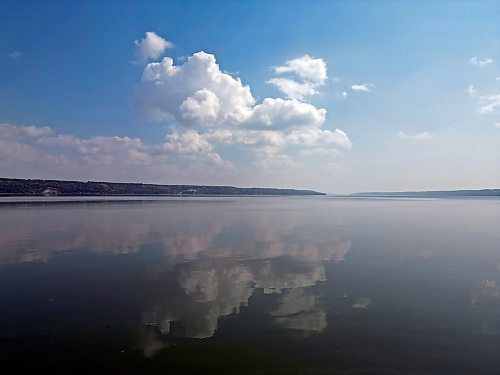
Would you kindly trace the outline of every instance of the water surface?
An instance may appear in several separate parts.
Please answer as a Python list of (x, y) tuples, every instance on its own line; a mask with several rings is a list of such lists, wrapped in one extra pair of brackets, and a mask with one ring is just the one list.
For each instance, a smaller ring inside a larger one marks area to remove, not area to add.
[(315, 373), (500, 374), (500, 199), (337, 199), (329, 197), (258, 197), (134, 199), (118, 199), (43, 199), (35, 201), (4, 199), (0, 203), (0, 367), (8, 371), (91, 371), (189, 373)]

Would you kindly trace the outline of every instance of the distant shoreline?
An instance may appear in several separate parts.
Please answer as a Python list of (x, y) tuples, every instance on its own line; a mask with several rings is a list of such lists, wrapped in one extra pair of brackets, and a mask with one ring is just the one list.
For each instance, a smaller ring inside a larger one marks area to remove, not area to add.
[(350, 195), (350, 197), (381, 197), (404, 198), (434, 198), (457, 197), (500, 197), (500, 189), (479, 189), (477, 190), (462, 190), (440, 191), (421, 191), (399, 192), (369, 192), (355, 193)]
[(90, 181), (77, 181), (0, 178), (0, 197), (84, 197), (107, 196), (142, 196), (146, 197), (163, 196), (167, 197), (184, 196), (296, 196), (325, 195), (325, 193), (310, 190), (270, 188), (243, 188), (231, 186), (187, 185), (165, 185), (134, 183), (125, 183)]

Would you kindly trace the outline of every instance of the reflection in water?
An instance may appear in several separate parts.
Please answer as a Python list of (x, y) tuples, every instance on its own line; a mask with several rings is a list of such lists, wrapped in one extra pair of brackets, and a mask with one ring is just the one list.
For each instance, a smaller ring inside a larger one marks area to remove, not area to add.
[(499, 311), (494, 308), (500, 302), (500, 285), (494, 280), (487, 279), (482, 281), (477, 290), (473, 293), (471, 301), (473, 308), (480, 309), (481, 313), (477, 329), (478, 332), (493, 335), (497, 335), (500, 330), (500, 326)]
[(157, 330), (145, 328), (142, 332), (139, 346), (141, 347), (145, 357), (150, 358), (154, 356), (158, 352), (164, 349), (169, 347), (170, 345), (162, 340), (161, 336)]
[(72, 204), (55, 208), (46, 206), (13, 210), (13, 216), (5, 215), (0, 219), (3, 229), (0, 233), (0, 242), (2, 249), (0, 260), (1, 264), (17, 262), (46, 261), (60, 252), (79, 249), (83, 249), (97, 253), (126, 254), (138, 252), (140, 248), (153, 243), (165, 246), (167, 256), (173, 259), (188, 260), (196, 257), (197, 253), (206, 249), (209, 243), (219, 230), (218, 224), (208, 218), (199, 218), (193, 222), (190, 212), (176, 207), (169, 209), (168, 216), (150, 203), (133, 202), (131, 205), (140, 209), (129, 216), (121, 211), (136, 211), (115, 205), (104, 207), (90, 205), (89, 209), (82, 209), (81, 204)]
[(62, 349), (73, 358), (93, 352), (104, 342), (107, 346), (99, 360), (126, 359), (125, 368), (140, 368), (144, 361), (177, 360), (178, 369), (200, 362), (204, 366), (227, 364), (226, 348), (234, 348), (235, 363), (247, 357), (249, 369), (269, 353), (272, 361), (291, 364), (299, 357), (305, 369), (320, 363), (322, 370), (344, 365), (344, 369), (400, 373), (499, 373), (500, 255), (499, 251), (500, 201), (450, 200), (424, 201), (281, 198), (174, 199), (167, 201), (0, 205), (0, 349), (15, 368), (21, 348), (29, 347), (22, 355), (43, 362), (47, 356), (57, 362)]
[[(78, 205), (67, 205), (57, 208), (47, 206), (13, 210), (14, 216), (2, 223), (10, 229), (1, 232), (0, 239), (4, 250), (1, 254), (3, 263), (40, 261), (47, 262), (53, 256), (69, 250), (82, 249), (95, 253), (127, 254), (149, 249), (160, 249), (163, 254), (163, 261), (142, 274), (138, 282), (143, 308), (141, 318), (144, 326), (157, 328), (162, 335), (183, 335), (194, 338), (205, 338), (214, 335), (220, 317), (238, 313), (242, 306), (246, 306), (255, 290), (260, 289), (263, 293), (280, 295), (279, 307), (270, 313), (278, 326), (301, 331), (305, 334), (323, 331), (327, 325), (326, 314), (320, 303), (320, 298), (311, 288), (319, 282), (327, 281), (324, 262), (341, 262), (351, 247), (351, 241), (341, 238), (328, 228), (340, 219), (332, 214), (318, 226), (313, 212), (295, 211), (289, 216), (280, 211), (252, 209), (251, 205), (242, 217), (241, 210), (231, 210), (231, 201), (218, 205), (187, 202), (115, 204), (105, 206), (88, 204), (84, 210)], [(143, 351), (148, 355), (164, 346), (149, 328), (142, 340), (148, 342)], [(40, 228), (39, 219), (52, 209), (57, 213)]]
[[(261, 289), (264, 294), (282, 294), (280, 307), (271, 313), (278, 325), (308, 333), (321, 331), (327, 327), (326, 314), (319, 305), (319, 297), (315, 295), (311, 288), (319, 282), (326, 282), (325, 261), (338, 261), (343, 260), (350, 247), (350, 241), (339, 241), (336, 236), (329, 236), (332, 242), (325, 240), (320, 245), (304, 244), (301, 238), (288, 236), (298, 229), (292, 217), (281, 227), (287, 230), (266, 232), (266, 222), (254, 221), (245, 224), (246, 228), (261, 234), (258, 241), (238, 242), (246, 245), (246, 253), (233, 241), (224, 235), (238, 230), (234, 223), (227, 223), (221, 230), (216, 232), (203, 251), (197, 251), (198, 258), (177, 260), (175, 266), (168, 272), (163, 272), (159, 278), (149, 277), (143, 288), (151, 291), (156, 290), (144, 304), (151, 306), (151, 310), (143, 312), (144, 324), (158, 326), (162, 333), (169, 334), (173, 322), (181, 322), (185, 328), (187, 337), (204, 338), (212, 336), (216, 331), (219, 318), (239, 312), (241, 307), (247, 305), (255, 289)], [(164, 249), (167, 255), (171, 253), (180, 254), (176, 247), (169, 247)], [(171, 291), (175, 288), (182, 289), (182, 297), (171, 298), (172, 295), (178, 296), (180, 291)], [(170, 243), (177, 243), (174, 237)]]
[(280, 307), (271, 313), (275, 318), (276, 322), (285, 327), (302, 331), (306, 334), (310, 332), (321, 332), (327, 327), (326, 312), (318, 306), (318, 297), (309, 293), (307, 288), (296, 288), (290, 290), (282, 299)]
[(366, 297), (361, 297), (363, 298), (358, 298), (354, 304), (353, 303), (353, 308), (358, 309), (365, 309), (369, 308), (372, 304), (372, 302), (370, 298)]
[(251, 274), (244, 267), (227, 264), (223, 266), (216, 266), (211, 260), (180, 265), (170, 273), (165, 275), (155, 283), (148, 283), (143, 286), (151, 292), (149, 299), (143, 302), (145, 306), (150, 306), (150, 310), (143, 311), (142, 317), (148, 317), (142, 321), (146, 324), (158, 326), (161, 332), (165, 334), (170, 333), (174, 322), (182, 324), (185, 329), (186, 337), (201, 338), (212, 336), (216, 329), (218, 318), (239, 311), (240, 306), (246, 304), (252, 293), (251, 280)]

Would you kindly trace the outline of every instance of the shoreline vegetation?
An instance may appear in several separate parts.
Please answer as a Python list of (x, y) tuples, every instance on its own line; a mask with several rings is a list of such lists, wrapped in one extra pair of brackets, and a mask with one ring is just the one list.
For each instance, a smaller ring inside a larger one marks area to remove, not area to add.
[[(324, 193), (311, 190), (276, 188), (243, 188), (231, 186), (191, 185), (173, 185), (134, 183), (126, 183), (95, 181), (51, 180), (33, 179), (0, 178), (0, 197), (19, 197), (82, 196), (311, 196), (328, 195)], [(500, 197), (500, 189), (482, 189), (474, 190), (433, 191), (373, 192), (364, 192), (342, 195), (333, 194), (332, 196), (342, 197), (417, 198), (475, 197)]]
[(242, 188), (230, 186), (186, 185), (168, 185), (133, 183), (117, 183), (113, 182), (46, 180), (36, 179), (22, 179), (0, 178), (0, 196), (6, 197), (37, 196), (177, 196), (200, 195), (259, 195), (287, 196), (296, 195), (327, 195), (324, 193), (311, 190), (267, 188)]

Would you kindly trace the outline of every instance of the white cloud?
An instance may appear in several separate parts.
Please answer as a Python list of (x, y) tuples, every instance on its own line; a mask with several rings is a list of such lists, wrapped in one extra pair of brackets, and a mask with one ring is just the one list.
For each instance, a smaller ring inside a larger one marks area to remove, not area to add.
[(194, 171), (201, 174), (210, 171), (225, 170), (232, 168), (231, 164), (220, 157), (209, 142), (193, 130), (174, 131), (166, 137), (163, 144), (146, 144), (139, 138), (112, 136), (96, 136), (89, 138), (81, 138), (68, 134), (57, 134), (50, 127), (22, 126), (7, 124), (0, 124), (0, 174), (5, 176), (32, 177), (78, 178), (125, 181), (138, 178), (149, 180), (165, 181), (168, 177), (188, 178), (188, 174)]
[(218, 97), (212, 92), (206, 89), (202, 89), (197, 91), (182, 102), (180, 109), (182, 118), (188, 121), (193, 121), (196, 125), (203, 126), (208, 126), (213, 125), (217, 118), (219, 112), (220, 104)]
[(294, 100), (278, 98), (265, 98), (263, 102), (254, 107), (250, 117), (242, 124), (251, 128), (272, 129), (289, 129), (303, 127), (319, 127), (325, 122), (326, 116), (326, 110), (321, 108), (319, 109), (310, 104)]
[(500, 76), (497, 76), (495, 79), (495, 80), (500, 81)]
[(289, 98), (294, 99), (303, 100), (307, 96), (313, 95), (319, 93), (316, 89), (317, 85), (311, 82), (307, 82), (301, 83), (289, 78), (273, 78), (265, 82), (275, 86)]
[(480, 97), (480, 102), (482, 103), (479, 109), (479, 113), (482, 114), (486, 114), (491, 113), (495, 111), (499, 108), (500, 108), (500, 94), (496, 94), (488, 97)]
[(150, 158), (147, 148), (139, 138), (135, 138), (114, 136), (110, 137), (96, 136), (86, 139), (82, 139), (71, 135), (57, 134), (59, 135), (44, 136), (37, 138), (36, 143), (39, 151), (50, 152), (50, 150), (44, 149), (43, 146), (49, 146), (62, 155), (66, 155), (68, 158), (75, 157), (75, 160), (79, 160), (88, 165), (109, 164), (120, 164), (141, 165), (148, 162)]
[(320, 58), (314, 58), (306, 54), (304, 56), (294, 59), (286, 61), (284, 65), (273, 68), (277, 74), (292, 73), (307, 81), (309, 81), (321, 85), (327, 80), (327, 69), (326, 62)]
[(315, 128), (311, 129), (294, 130), (287, 138), (291, 144), (325, 147), (340, 147), (345, 149), (349, 149), (353, 146), (346, 133), (339, 129), (335, 129), (334, 131)]
[(476, 65), (482, 67), (493, 63), (493, 59), (489, 58), (482, 59), (482, 60), (477, 57), (471, 57), (469, 61), (472, 65)]
[(191, 56), (184, 65), (175, 66), (172, 59), (167, 57), (160, 63), (151, 63), (146, 66), (142, 80), (137, 89), (136, 105), (139, 110), (147, 119), (156, 121), (173, 120), (180, 126), (192, 126), (193, 123), (201, 128), (231, 128), (236, 126), (249, 128), (272, 129), (280, 129), (309, 126), (320, 126), (324, 123), (327, 111), (296, 99), (266, 98), (259, 104), (255, 105), (255, 101), (248, 86), (242, 84), (241, 80), (221, 71), (213, 55), (202, 52), (198, 52)]
[(467, 87), (467, 91), (470, 97), (475, 97), (477, 95), (477, 91), (474, 86), (475, 85), (471, 84)]
[(274, 79), (274, 84), (288, 87), (282, 90), (290, 93), (288, 97), (263, 98), (257, 102), (248, 86), (241, 79), (221, 70), (214, 55), (200, 51), (176, 65), (171, 57), (165, 57), (159, 62), (147, 62), (158, 57), (172, 44), (150, 31), (143, 40), (136, 42), (137, 48), (136, 61), (146, 62), (142, 77), (136, 88), (134, 105), (144, 120), (163, 123), (167, 134), (156, 143), (146, 143), (142, 139), (123, 136), (96, 136), (88, 138), (59, 133), (48, 127), (0, 124), (0, 175), (16, 177), (47, 177), (65, 179), (87, 179), (100, 180), (190, 183), (233, 183), (247, 180), (248, 173), (261, 173), (261, 177), (277, 175), (286, 176), (292, 173), (290, 168), (304, 168), (300, 158), (305, 154), (316, 155), (316, 166), (327, 165), (338, 151), (351, 149), (351, 143), (346, 133), (339, 129), (331, 130), (326, 127), (327, 110), (303, 101), (304, 97), (311, 95), (327, 80), (327, 68), (324, 60), (306, 55), (290, 61), (275, 69), (278, 74), (288, 74)]
[(313, 58), (307, 54), (303, 56), (292, 60), (285, 61), (285, 65), (273, 68), (276, 74), (289, 74), (292, 76), (285, 78), (282, 77), (269, 79), (266, 83), (274, 85), (290, 99), (295, 99), (302, 100), (307, 96), (318, 94), (318, 88), (324, 84), (327, 78), (327, 67), (325, 61), (320, 58)]
[(432, 134), (427, 131), (426, 131), (419, 133), (413, 133), (415, 134), (406, 133), (401, 131), (399, 132), (398, 133), (398, 137), (401, 139), (405, 139), (424, 140), (428, 140), (432, 138)]
[(496, 122), (494, 125), (495, 128), (500, 128), (500, 122)]
[(52, 135), (53, 131), (50, 127), (24, 126), (18, 126), (5, 123), (0, 123), (0, 138), (16, 139), (26, 137), (35, 137)]
[(158, 35), (154, 32), (146, 32), (145, 38), (135, 41), (136, 49), (135, 57), (133, 62), (136, 63), (146, 62), (150, 59), (154, 60), (159, 58), (163, 54), (166, 49), (173, 47), (173, 44)]
[(367, 92), (371, 91), (371, 88), (375, 86), (374, 85), (373, 83), (365, 83), (361, 84), (355, 84), (351, 86), (351, 88), (353, 91), (362, 92)]
[(246, 146), (271, 147), (275, 148), (277, 150), (282, 147), (286, 146), (287, 142), (285, 136), (282, 131), (261, 130), (233, 129), (235, 130), (219, 129), (205, 134), (205, 138), (216, 143), (235, 144), (240, 144)]
[[(193, 142), (194, 134), (213, 145), (212, 151), (224, 144), (242, 148), (254, 158), (256, 163), (262, 166), (291, 164), (292, 156), (286, 153), (296, 147), (310, 148), (315, 146), (330, 148), (350, 146), (350, 142), (346, 134), (340, 130), (333, 131), (320, 128), (326, 123), (326, 110), (303, 101), (303, 97), (314, 94), (319, 84), (323, 84), (327, 77), (326, 65), (322, 59), (313, 59), (307, 55), (294, 60), (287, 61), (284, 66), (275, 68), (277, 72), (294, 74), (301, 82), (288, 77), (273, 78), (270, 82), (280, 87), (288, 98), (265, 98), (257, 104), (248, 85), (244, 85), (240, 79), (222, 71), (213, 55), (203, 52), (197, 52), (188, 58), (183, 64), (175, 65), (172, 58), (166, 57), (160, 62), (152, 62), (145, 67), (141, 81), (137, 86), (135, 103), (137, 110), (148, 120), (168, 123), (177, 133), (190, 128), (194, 133), (182, 133)], [(296, 130), (304, 130), (303, 134), (299, 137), (297, 132), (291, 135)]]
[(7, 56), (11, 59), (17, 62), (18, 61), (19, 61), (21, 56), (21, 52), (19, 51), (13, 51), (7, 54)]
[(345, 91), (337, 91), (335, 94), (335, 96), (336, 98), (345, 99), (348, 97), (348, 93)]
[(179, 131), (175, 130), (170, 134), (166, 136), (163, 148), (165, 151), (190, 157), (197, 157), (199, 156), (208, 158), (217, 165), (227, 168), (232, 168), (232, 164), (224, 160), (215, 152), (213, 147), (207, 140), (194, 130), (188, 129), (189, 130)]
[[(241, 80), (221, 71), (213, 55), (202, 52), (197, 52), (188, 58), (184, 65), (174, 65), (172, 58), (166, 57), (160, 62), (148, 64), (145, 68), (136, 92), (136, 106), (140, 113), (148, 120), (157, 121), (174, 120), (179, 125), (185, 125), (192, 126), (193, 120), (197, 118), (199, 126), (204, 124), (198, 120), (205, 118), (208, 110), (209, 123), (205, 123), (204, 127), (226, 124), (235, 124), (240, 123), (250, 116), (251, 108), (255, 102), (248, 86), (242, 84)], [(218, 101), (218, 111), (214, 110)], [(206, 100), (200, 99), (202, 94)], [(194, 105), (196, 100), (200, 105)]]

